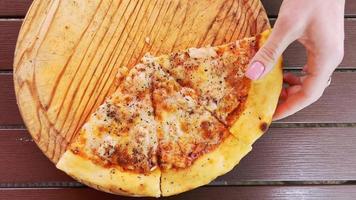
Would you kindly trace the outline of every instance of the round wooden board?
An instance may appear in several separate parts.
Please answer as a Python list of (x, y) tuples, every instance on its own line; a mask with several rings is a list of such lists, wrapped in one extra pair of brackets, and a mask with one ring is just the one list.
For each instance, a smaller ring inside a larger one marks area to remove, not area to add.
[(34, 140), (49, 159), (56, 163), (68, 145), (90, 114), (103, 102), (104, 98), (116, 89), (115, 76), (120, 66), (133, 66), (147, 52), (157, 55), (189, 47), (197, 47), (209, 45), (217, 45), (260, 33), (270, 26), (264, 8), (259, 0), (110, 0), (90, 0), (86, 1), (76, 0), (69, 0), (65, 1), (57, 0), (47, 1), (35, 0), (32, 5), (22, 25), (16, 47), (14, 65), (14, 81), (18, 105), (24, 121)]

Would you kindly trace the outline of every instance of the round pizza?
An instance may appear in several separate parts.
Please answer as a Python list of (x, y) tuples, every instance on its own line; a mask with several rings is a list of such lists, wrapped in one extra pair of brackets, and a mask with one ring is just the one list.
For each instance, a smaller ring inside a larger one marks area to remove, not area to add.
[(231, 43), (215, 47), (192, 48), (182, 51), (156, 57), (147, 54), (140, 63), (128, 70), (122, 70), (117, 90), (95, 111), (81, 129), (72, 143), (57, 163), (57, 167), (79, 181), (97, 189), (116, 194), (131, 196), (171, 196), (207, 184), (217, 177), (230, 171), (251, 149), (252, 144), (267, 130), (277, 104), (282, 85), (281, 59), (268, 75), (257, 81), (252, 81), (244, 76), (249, 62), (266, 39), (270, 31), (266, 31), (255, 37), (247, 38)]

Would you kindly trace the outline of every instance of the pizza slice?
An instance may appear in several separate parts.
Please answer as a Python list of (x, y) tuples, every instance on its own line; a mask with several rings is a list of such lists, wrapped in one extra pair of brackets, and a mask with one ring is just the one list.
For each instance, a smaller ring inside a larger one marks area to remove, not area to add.
[(161, 191), (163, 196), (168, 196), (186, 191), (208, 183), (217, 177), (231, 170), (251, 149), (251, 147), (241, 142), (230, 133), (227, 128), (199, 103), (199, 98), (193, 89), (181, 86), (158, 66), (153, 76), (153, 102), (156, 122), (157, 124), (158, 150), (157, 154), (160, 167), (162, 172), (161, 183)]
[(244, 75), (250, 60), (269, 35), (269, 29), (256, 37), (247, 38), (221, 46), (213, 47), (193, 48), (167, 55), (163, 55), (155, 58), (155, 61), (159, 63), (167, 73), (174, 77), (180, 85), (194, 89), (203, 105), (217, 117), (222, 122), (229, 127), (231, 132), (236, 136), (250, 145), (265, 132), (271, 122), (272, 117), (277, 103), (282, 84), (281, 59), (271, 73), (262, 79), (257, 81), (252, 81), (245, 77)]
[(160, 196), (160, 171), (157, 160), (157, 150), (158, 142), (156, 132), (156, 124), (153, 113), (153, 108), (151, 98), (151, 77), (153, 73), (153, 69), (141, 64), (137, 64), (129, 73), (126, 78), (120, 85), (116, 92), (103, 103), (91, 116), (89, 120), (82, 128), (74, 141), (57, 163), (57, 167), (78, 180), (98, 189), (117, 194), (132, 196)]

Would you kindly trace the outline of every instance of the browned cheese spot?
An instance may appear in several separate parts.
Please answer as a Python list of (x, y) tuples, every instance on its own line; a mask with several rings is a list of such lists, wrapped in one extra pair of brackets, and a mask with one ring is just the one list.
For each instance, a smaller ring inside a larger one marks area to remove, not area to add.
[(260, 130), (264, 132), (266, 132), (268, 128), (268, 124), (266, 122), (262, 122), (260, 125)]

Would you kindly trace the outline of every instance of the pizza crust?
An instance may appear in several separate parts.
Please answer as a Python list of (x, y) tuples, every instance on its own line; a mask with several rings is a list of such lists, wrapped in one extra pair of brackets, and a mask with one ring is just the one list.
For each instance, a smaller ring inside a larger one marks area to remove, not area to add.
[(230, 135), (213, 151), (206, 154), (202, 156), (195, 161), (193, 165), (185, 169), (181, 169), (179, 170), (173, 169), (162, 171), (161, 184), (161, 188), (162, 196), (169, 196), (181, 193), (195, 188), (209, 183), (217, 177), (226, 173), (230, 171), (233, 167), (237, 165), (242, 158), (251, 150), (250, 146), (245, 144), (237, 139), (232, 135)]
[(91, 161), (74, 154), (68, 149), (63, 155), (59, 161), (56, 166), (59, 169), (64, 171), (75, 179), (92, 187), (103, 191), (115, 194), (127, 196), (146, 196), (159, 197), (161, 192), (160, 191), (160, 179), (161, 173), (158, 168), (151, 172), (150, 174), (146, 175), (129, 172), (116, 167), (105, 168), (95, 164)]
[[(282, 88), (283, 81), (282, 66), (282, 58), (279, 58), (277, 63), (270, 73), (269, 73), (263, 78), (256, 81), (252, 81), (245, 107), (245, 109), (240, 115), (237, 121), (231, 126), (230, 131), (233, 134), (239, 139), (247, 144), (251, 145), (260, 137), (261, 137), (271, 123), (273, 115), (275, 111)], [(258, 45), (261, 47), (265, 42), (269, 35), (272, 30), (267, 30), (262, 33), (258, 41)]]

